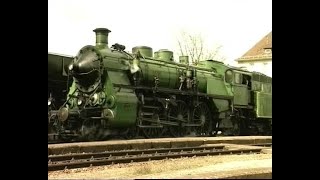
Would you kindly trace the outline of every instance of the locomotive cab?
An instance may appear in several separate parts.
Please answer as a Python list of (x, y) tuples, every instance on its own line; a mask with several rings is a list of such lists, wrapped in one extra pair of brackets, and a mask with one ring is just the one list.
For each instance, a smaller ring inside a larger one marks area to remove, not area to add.
[(266, 119), (272, 119), (272, 91), (271, 78), (264, 75), (260, 73), (250, 72), (239, 69), (234, 68), (232, 69), (228, 69), (225, 73), (225, 82), (230, 84), (233, 94), (233, 99), (234, 117), (238, 122), (242, 130), (242, 134), (259, 134), (262, 132), (270, 132), (270, 124)]
[(225, 73), (225, 82), (226, 82), (232, 85), (232, 89), (234, 94), (234, 105), (242, 106), (246, 106), (250, 104), (251, 102), (251, 93), (252, 87), (251, 89), (252, 84), (251, 79), (252, 79), (251, 75), (252, 76), (250, 72), (243, 71), (234, 69), (228, 69)]

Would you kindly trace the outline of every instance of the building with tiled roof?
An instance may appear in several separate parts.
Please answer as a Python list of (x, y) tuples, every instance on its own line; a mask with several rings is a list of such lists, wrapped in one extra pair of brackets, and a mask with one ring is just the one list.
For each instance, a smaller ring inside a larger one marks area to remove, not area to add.
[(265, 36), (249, 50), (241, 57), (237, 59), (236, 59), (238, 66), (243, 67), (250, 71), (255, 71), (263, 73), (271, 77), (272, 77), (272, 32), (271, 32)]

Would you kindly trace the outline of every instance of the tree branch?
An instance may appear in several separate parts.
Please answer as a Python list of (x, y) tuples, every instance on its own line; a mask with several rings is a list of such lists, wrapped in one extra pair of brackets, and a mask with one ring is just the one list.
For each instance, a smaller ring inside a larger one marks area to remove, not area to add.
[(221, 45), (217, 47), (211, 49), (206, 47), (205, 45), (205, 41), (201, 35), (202, 34), (194, 34), (186, 33), (185, 31), (181, 31), (180, 36), (177, 41), (180, 54), (182, 56), (188, 56), (192, 63), (198, 64), (200, 60), (201, 61), (211, 59), (220, 61), (224, 61), (226, 59), (225, 57), (220, 55), (220, 51), (222, 47)]

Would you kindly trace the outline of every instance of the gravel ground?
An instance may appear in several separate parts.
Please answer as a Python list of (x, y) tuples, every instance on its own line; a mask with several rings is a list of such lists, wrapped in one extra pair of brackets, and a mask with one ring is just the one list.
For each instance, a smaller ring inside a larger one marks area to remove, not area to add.
[(197, 157), (177, 159), (172, 159), (155, 161), (126, 164), (120, 164), (96, 167), (76, 169), (66, 170), (62, 171), (48, 172), (48, 179), (118, 179), (157, 178), (218, 178), (229, 177), (232, 175), (245, 175), (255, 173), (272, 173), (272, 154), (268, 153), (268, 154), (235, 155), (225, 155), (217, 156)]

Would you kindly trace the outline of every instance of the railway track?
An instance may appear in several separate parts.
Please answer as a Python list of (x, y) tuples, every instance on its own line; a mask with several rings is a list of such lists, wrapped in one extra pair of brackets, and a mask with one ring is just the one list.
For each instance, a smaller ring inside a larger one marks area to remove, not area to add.
[(78, 154), (58, 155), (54, 155), (48, 156), (48, 171), (52, 171), (68, 169), (96, 166), (107, 165), (121, 163), (141, 162), (144, 161), (157, 160), (173, 158), (177, 158), (199, 156), (209, 156), (218, 155), (237, 154), (260, 153), (263, 148), (261, 147), (247, 149), (235, 150), (226, 150), (224, 145), (210, 145), (212, 146), (200, 147), (193, 147), (171, 148), (152, 149), (140, 150), (113, 151), (97, 153), (84, 153)]
[(254, 146), (267, 147), (272, 147), (272, 143), (256, 143), (254, 144), (246, 144), (249, 145)]

